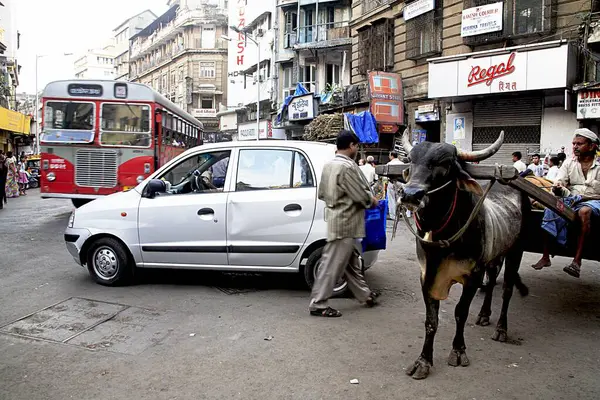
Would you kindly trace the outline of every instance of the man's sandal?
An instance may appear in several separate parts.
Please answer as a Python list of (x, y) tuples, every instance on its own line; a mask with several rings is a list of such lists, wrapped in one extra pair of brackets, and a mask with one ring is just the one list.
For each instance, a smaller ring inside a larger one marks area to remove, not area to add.
[(576, 278), (580, 278), (580, 269), (581, 267), (574, 262), (571, 263), (562, 270), (571, 276)]
[(343, 316), (341, 312), (330, 307), (328, 307), (324, 309), (312, 310), (310, 311), (310, 315), (312, 316), (327, 317), (332, 318), (339, 317)]

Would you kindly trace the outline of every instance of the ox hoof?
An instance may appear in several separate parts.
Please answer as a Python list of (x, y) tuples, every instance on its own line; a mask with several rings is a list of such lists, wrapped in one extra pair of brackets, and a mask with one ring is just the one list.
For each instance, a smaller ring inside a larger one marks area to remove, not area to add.
[(476, 322), (476, 325), (483, 326), (489, 326), (490, 324), (490, 318), (489, 316), (479, 315)]
[(426, 360), (422, 357), (419, 357), (416, 361), (407, 368), (406, 373), (408, 376), (412, 376), (412, 378), (418, 380), (427, 378), (429, 374), (430, 370), (432, 366), (432, 363)]
[(507, 333), (505, 330), (497, 329), (491, 339), (499, 342), (507, 342)]
[(448, 359), (448, 363), (449, 365), (454, 367), (461, 366), (465, 367), (469, 365), (470, 363), (465, 351), (461, 350), (453, 349), (450, 353)]

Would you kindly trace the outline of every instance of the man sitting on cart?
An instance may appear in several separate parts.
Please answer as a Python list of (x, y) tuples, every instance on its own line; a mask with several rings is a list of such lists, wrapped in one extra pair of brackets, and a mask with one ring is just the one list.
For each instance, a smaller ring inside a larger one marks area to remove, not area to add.
[[(574, 157), (564, 161), (560, 169), (554, 185), (552, 189), (555, 194), (564, 198), (564, 202), (577, 212), (580, 222), (580, 229), (575, 256), (572, 262), (562, 270), (572, 276), (579, 279), (585, 241), (591, 229), (591, 222), (592, 216), (600, 217), (600, 164), (596, 160), (596, 153), (598, 149), (599, 141), (598, 136), (589, 129), (576, 129), (572, 141)], [(562, 245), (566, 244), (567, 237), (566, 230), (566, 221), (551, 210), (546, 209), (541, 227), (550, 235), (556, 238), (557, 242)], [(546, 234), (544, 240), (544, 253), (541, 259), (532, 267), (537, 270), (551, 266), (549, 251), (550, 240)]]

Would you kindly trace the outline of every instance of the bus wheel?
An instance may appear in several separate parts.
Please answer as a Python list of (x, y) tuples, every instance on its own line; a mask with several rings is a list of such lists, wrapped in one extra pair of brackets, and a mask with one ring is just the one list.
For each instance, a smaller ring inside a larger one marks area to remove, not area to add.
[(93, 200), (85, 199), (72, 199), (72, 202), (75, 207), (78, 208), (88, 203)]
[(131, 282), (133, 275), (133, 269), (126, 249), (120, 242), (112, 238), (105, 238), (97, 239), (90, 247), (87, 256), (87, 266), (90, 274), (96, 283), (107, 286), (114, 286), (125, 285)]

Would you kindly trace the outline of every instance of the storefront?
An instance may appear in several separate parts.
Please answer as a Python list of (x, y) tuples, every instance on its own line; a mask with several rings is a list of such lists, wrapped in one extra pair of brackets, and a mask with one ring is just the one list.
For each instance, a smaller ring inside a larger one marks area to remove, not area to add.
[(502, 130), (505, 134), (505, 142), (500, 151), (486, 162), (508, 163), (514, 151), (519, 151), (525, 156), (534, 153), (554, 153), (570, 141), (569, 135), (579, 126), (573, 108), (573, 97), (569, 89), (575, 80), (576, 66), (576, 54), (573, 47), (562, 40), (537, 44), (429, 59), (429, 97), (439, 100), (445, 110), (445, 141), (468, 150), (478, 150), (486, 147), (495, 141)]
[(5, 152), (12, 151), (17, 154), (22, 151), (26, 151), (31, 148), (32, 142), (32, 138), (30, 137), (31, 127), (31, 116), (27, 116), (18, 112), (1, 107), (0, 108), (0, 149)]

